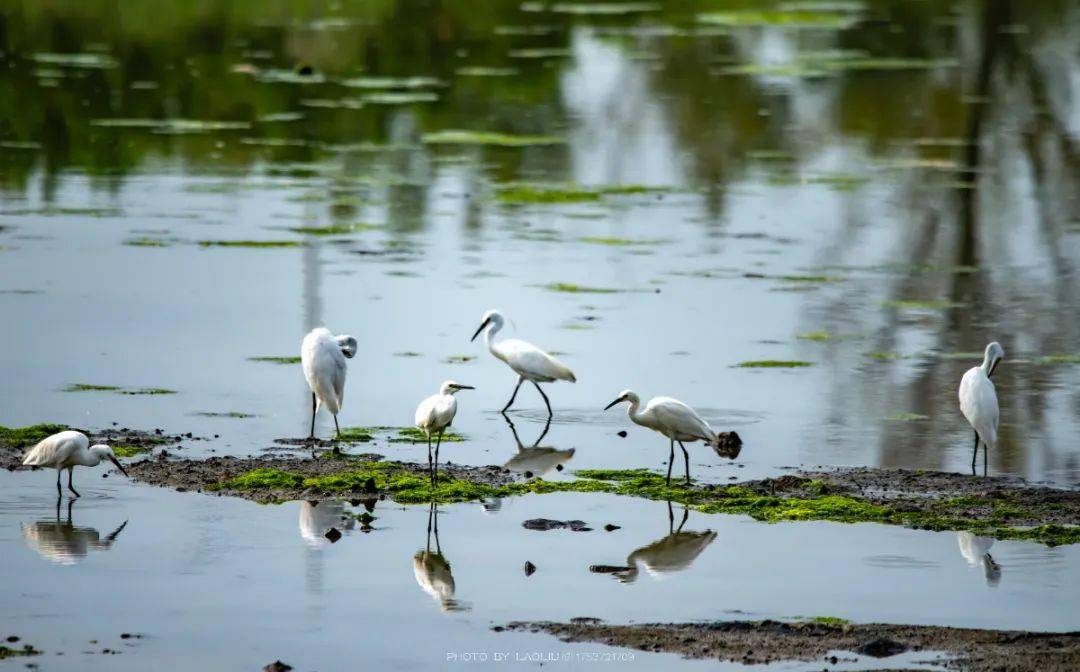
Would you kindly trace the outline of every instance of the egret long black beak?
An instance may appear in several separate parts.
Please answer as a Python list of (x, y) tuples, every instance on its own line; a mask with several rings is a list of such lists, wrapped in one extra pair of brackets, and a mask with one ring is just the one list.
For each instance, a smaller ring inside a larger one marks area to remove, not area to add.
[(126, 471), (120, 462), (114, 457), (109, 457), (110, 461), (127, 477), (128, 475)]
[(1001, 358), (997, 358), (991, 365), (988, 375), (987, 373), (988, 378), (992, 376), (998, 365), (1001, 361)]
[(475, 388), (474, 386), (466, 385), (462, 385), (458, 384), (460, 385), (455, 385), (454, 387), (459, 390), (474, 390)]
[(490, 319), (483, 321), (470, 340), (470, 342), (475, 341), (475, 340), (489, 323)]
[(624, 400), (622, 397), (616, 399), (607, 405), (603, 410), (605, 411), (610, 409), (619, 403)]

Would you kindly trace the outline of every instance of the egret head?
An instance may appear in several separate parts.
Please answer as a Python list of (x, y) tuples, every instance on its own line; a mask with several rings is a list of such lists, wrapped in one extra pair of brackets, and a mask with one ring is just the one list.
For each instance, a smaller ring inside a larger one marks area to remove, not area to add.
[(992, 376), (997, 366), (1003, 359), (1005, 355), (1003, 348), (998, 342), (994, 341), (987, 345), (985, 352), (983, 365), (987, 373), (988, 377)]
[(637, 394), (628, 389), (621, 392), (617, 398), (607, 405), (604, 409), (605, 411), (622, 402), (628, 402), (634, 405), (639, 404), (640, 400)]
[(498, 310), (490, 309), (484, 313), (482, 320), (480, 325), (470, 340), (474, 341), (489, 324), (493, 326), (495, 331), (501, 329), (504, 323), (504, 319), (502, 315)]
[(99, 463), (103, 460), (107, 460), (111, 462), (126, 476), (128, 475), (126, 471), (117, 458), (113, 450), (110, 446), (103, 444), (98, 444), (90, 447), (89, 452), (96, 457)]
[(465, 389), (469, 390), (476, 389), (472, 386), (464, 385), (448, 380), (441, 385), (440, 394), (447, 395), (454, 395), (457, 391)]
[(992, 557), (989, 553), (985, 553), (982, 559), (982, 566), (986, 583), (991, 587), (995, 587), (1000, 583), (1001, 577), (1001, 568)]
[(358, 343), (356, 338), (350, 335), (340, 335), (335, 337), (335, 340), (338, 344), (343, 354), (347, 358), (352, 358), (357, 353)]

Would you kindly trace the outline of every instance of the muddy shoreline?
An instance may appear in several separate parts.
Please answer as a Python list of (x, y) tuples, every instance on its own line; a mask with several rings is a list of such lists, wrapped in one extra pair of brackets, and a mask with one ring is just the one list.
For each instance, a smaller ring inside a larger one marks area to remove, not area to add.
[(586, 617), (567, 623), (543, 622), (514, 622), (493, 629), (550, 634), (567, 643), (596, 643), (644, 651), (674, 653), (690, 659), (711, 659), (749, 664), (762, 664), (789, 661), (818, 661), (826, 668), (844, 659), (843, 651), (867, 659), (879, 659), (884, 667), (894, 655), (925, 652), (925, 657), (916, 658), (966, 672), (1065, 672), (1080, 669), (1080, 632), (1049, 633), (885, 624), (851, 624), (823, 618), (829, 622), (729, 621), (706, 623), (682, 623), (611, 625)]
[[(872, 468), (844, 468), (790, 473), (779, 477), (721, 484), (666, 485), (662, 476), (649, 470), (580, 470), (571, 481), (547, 481), (525, 478), (499, 466), (440, 465), (439, 483), (433, 489), (427, 479), (427, 464), (386, 461), (377, 453), (355, 453), (334, 451), (332, 442), (317, 443), (315, 455), (301, 442), (281, 439), (273, 455), (187, 459), (175, 455), (185, 441), (201, 440), (192, 436), (116, 428), (90, 433), (94, 441), (104, 440), (137, 451), (141, 457), (125, 460), (132, 479), (172, 489), (241, 497), (262, 503), (333, 497), (385, 497), (407, 504), (434, 500), (446, 503), (557, 492), (595, 492), (682, 503), (706, 513), (744, 514), (765, 522), (820, 520), (839, 522), (874, 522), (932, 530), (965, 530), (992, 538), (1028, 540), (1051, 545), (1080, 543), (1080, 489), (1051, 488), (1012, 477), (980, 477), (956, 473)], [(27, 441), (53, 426), (5, 429), (0, 436), (0, 466), (17, 469)]]

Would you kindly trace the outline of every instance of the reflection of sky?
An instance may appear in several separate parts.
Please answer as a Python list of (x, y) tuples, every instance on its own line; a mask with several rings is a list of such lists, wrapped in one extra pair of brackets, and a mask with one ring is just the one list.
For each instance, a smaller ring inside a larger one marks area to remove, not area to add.
[[(968, 431), (955, 407), (955, 383), (974, 359), (940, 360), (925, 352), (979, 351), (992, 336), (1003, 342), (1010, 357), (1075, 352), (1076, 236), (1063, 234), (1076, 175), (1060, 168), (1053, 129), (1034, 128), (1048, 149), (1032, 155), (1020, 131), (1034, 122), (1023, 90), (992, 89), (1003, 102), (988, 111), (976, 209), (979, 274), (905, 273), (907, 264), (957, 265), (957, 233), (963, 225), (956, 171), (910, 167), (921, 155), (909, 138), (862, 137), (842, 114), (865, 87), (865, 78), (787, 79), (764, 75), (747, 78), (769, 93), (757, 100), (719, 99), (731, 76), (715, 77), (707, 128), (686, 128), (685, 102), (672, 95), (663, 59), (633, 59), (634, 51), (666, 49), (651, 37), (628, 46), (576, 27), (557, 91), (570, 142), (565, 148), (413, 150), (328, 154), (315, 172), (283, 175), (268, 161), (248, 175), (222, 174), (162, 158), (146, 162), (131, 176), (110, 182), (67, 172), (51, 185), (54, 208), (115, 208), (119, 213), (5, 216), (0, 289), (36, 289), (44, 294), (0, 294), (11, 327), (0, 336), (0, 367), (18, 384), (0, 392), (7, 425), (55, 419), (93, 427), (119, 423), (222, 436), (217, 442), (184, 446), (186, 451), (250, 452), (306, 429), (307, 398), (298, 367), (250, 363), (251, 355), (293, 355), (306, 328), (318, 322), (357, 335), (362, 349), (349, 370), (344, 425), (408, 424), (416, 401), (446, 377), (477, 385), (455, 424), (474, 441), (450, 449), (453, 461), (502, 463), (514, 453), (501, 422), (483, 412), (502, 406), (514, 378), (467, 338), (484, 308), (500, 307), (513, 322), (506, 332), (561, 351), (582, 382), (551, 387), (552, 402), (577, 421), (554, 425), (549, 441), (560, 449), (577, 448), (575, 467), (660, 466), (663, 440), (634, 428), (627, 440), (612, 439), (609, 421), (629, 425), (616, 411), (601, 416), (598, 409), (622, 388), (677, 396), (696, 406), (762, 419), (739, 429), (747, 443), (739, 470), (695, 450), (704, 478), (753, 475), (791, 464), (867, 464), (960, 469), (969, 459)], [(991, 458), (991, 469), (1070, 482), (1080, 473), (1068, 439), (1079, 429), (1070, 366), (1040, 367), (1008, 360), (998, 374), (1003, 410), (1003, 443)], [(590, 184), (637, 183), (681, 185), (689, 191), (550, 207), (509, 208), (490, 201), (493, 182), (507, 156), (517, 157), (522, 176)], [(358, 221), (388, 224), (343, 244), (320, 238), (307, 250), (200, 249), (191, 242), (204, 239), (295, 238), (284, 227)], [(789, 61), (802, 51), (833, 49), (835, 37), (769, 29), (735, 36), (730, 43), (740, 61), (762, 65)], [(757, 147), (729, 118), (747, 105), (762, 105), (750, 115), (780, 115), (762, 128), (761, 149), (780, 148), (795, 160), (759, 159), (725, 151)], [(176, 388), (182, 393), (168, 398), (59, 393), (72, 382)], [(1034, 49), (1032, 65), (1050, 83), (1075, 80), (1076, 63)], [(388, 141), (414, 141), (424, 120), (405, 108), (388, 116)], [(818, 366), (800, 371), (756, 371), (731, 368), (748, 359), (806, 359)], [(608, 295), (562, 295), (539, 289), (550, 281), (647, 291)], [(32, 210), (45, 205), (42, 175), (37, 174), (4, 208)], [(926, 311), (882, 308), (885, 301), (905, 299), (957, 300), (964, 308)], [(181, 242), (163, 249), (122, 246), (142, 230), (164, 230)], [(744, 275), (839, 274), (845, 281), (799, 286)], [(731, 182), (701, 185), (696, 166), (720, 156)], [(579, 243), (581, 235), (663, 242), (627, 248)], [(971, 35), (959, 55), (966, 71), (975, 68), (981, 52)], [(258, 413), (251, 421), (191, 417), (199, 411)], [(799, 340), (797, 334), (824, 330), (841, 337), (827, 343)], [(933, 90), (949, 90), (957, 76), (925, 74)], [(703, 150), (687, 145), (697, 134), (728, 139)], [(1054, 119), (1069, 120), (1067, 103), (1053, 95)], [(467, 366), (442, 363), (453, 354), (481, 355)], [(915, 357), (883, 362), (865, 356), (871, 351)], [(915, 423), (884, 419), (907, 412), (930, 416)], [(419, 448), (394, 446), (394, 456), (421, 458)], [(387, 256), (364, 255), (391, 245), (409, 252)], [(522, 405), (536, 406), (535, 391), (523, 390)], [(908, 75), (883, 73), (881, 88)], [(724, 207), (715, 209), (713, 188), (719, 187)], [(934, 124), (910, 123), (932, 136)]]

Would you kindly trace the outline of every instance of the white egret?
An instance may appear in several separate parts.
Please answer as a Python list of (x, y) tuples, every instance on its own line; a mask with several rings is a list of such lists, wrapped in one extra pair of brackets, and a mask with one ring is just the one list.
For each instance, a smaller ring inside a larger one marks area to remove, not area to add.
[[(439, 448), (444, 431), (452, 424), (457, 411), (457, 402), (453, 395), (458, 391), (464, 389), (476, 389), (471, 386), (459, 384), (449, 380), (442, 383), (439, 393), (425, 398), (419, 405), (414, 416), (415, 426), (426, 433), (428, 446), (429, 476), (434, 484), (437, 475)], [(432, 464), (431, 438), (437, 433), (437, 442), (435, 448), (434, 470)]]
[(69, 475), (68, 489), (77, 497), (81, 495), (72, 487), (73, 471), (75, 466), (95, 467), (103, 460), (109, 460), (127, 477), (127, 472), (118, 460), (110, 446), (103, 444), (91, 445), (87, 436), (81, 432), (70, 430), (57, 433), (45, 438), (28, 451), (21, 463), (26, 466), (57, 468), (57, 494), (62, 494), (61, 481), (61, 471), (67, 468)]
[(628, 583), (634, 582), (638, 576), (639, 566), (644, 567), (647, 573), (655, 578), (662, 578), (664, 574), (686, 570), (696, 559), (717, 537), (717, 532), (710, 530), (701, 532), (682, 530), (689, 516), (688, 508), (684, 507), (681, 523), (676, 529), (673, 524), (673, 513), (670, 500), (668, 504), (669, 522), (669, 535), (635, 550), (626, 558), (627, 569), (617, 573), (619, 580)]
[(683, 452), (686, 470), (686, 483), (690, 484), (689, 465), (689, 456), (682, 442), (703, 441), (714, 449), (719, 456), (735, 459), (741, 450), (741, 440), (735, 432), (717, 433), (691, 408), (682, 402), (670, 397), (655, 397), (649, 401), (644, 410), (639, 411), (640, 399), (637, 394), (630, 390), (624, 390), (616, 399), (606, 406), (605, 411), (624, 401), (629, 403), (628, 416), (636, 424), (651, 429), (670, 439), (670, 450), (666, 484), (670, 485), (675, 443), (678, 442)]
[(333, 336), (329, 330), (321, 327), (314, 329), (303, 338), (301, 349), (301, 361), (304, 374), (312, 394), (312, 418), (309, 439), (314, 439), (315, 418), (319, 407), (325, 405), (334, 418), (336, 434), (340, 436), (337, 416), (342, 407), (346, 372), (346, 358), (352, 358), (357, 352), (357, 340), (350, 335)]
[(483, 331), (486, 346), (493, 355), (507, 364), (519, 377), (511, 398), (501, 411), (506, 412), (511, 406), (522, 383), (527, 380), (533, 383), (545, 402), (549, 415), (553, 413), (549, 400), (538, 384), (563, 380), (576, 383), (576, 377), (570, 369), (546, 352), (531, 344), (517, 339), (504, 339), (496, 343), (492, 338), (504, 325), (504, 319), (500, 311), (489, 310), (483, 315), (482, 322), (470, 340), (474, 341)]
[(315, 501), (301, 500), (300, 504), (299, 519), (299, 530), (302, 537), (310, 548), (320, 548), (325, 545), (335, 543), (337, 539), (326, 536), (329, 530), (333, 529), (344, 530), (352, 530), (355, 524), (355, 518), (345, 513), (345, 508), (343, 502), (332, 500)]
[(520, 440), (514, 424), (509, 417), (503, 415), (510, 427), (517, 446), (517, 452), (503, 465), (504, 469), (531, 477), (541, 477), (572, 459), (576, 451), (572, 448), (561, 450), (548, 446), (540, 446), (539, 443), (547, 433), (550, 427), (550, 416), (543, 430), (532, 446), (526, 447)]
[(995, 341), (987, 345), (981, 366), (971, 368), (963, 375), (958, 394), (961, 411), (975, 431), (972, 471), (974, 475), (977, 454), (980, 440), (984, 446), (984, 476), (987, 471), (987, 454), (989, 449), (996, 446), (998, 436), (999, 406), (995, 387), (990, 378), (1005, 354), (1000, 344)]

